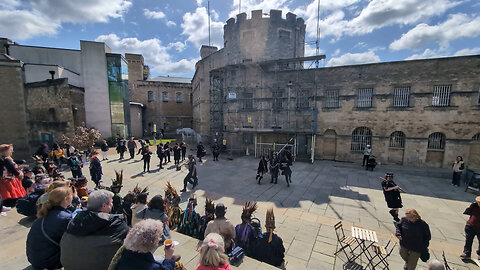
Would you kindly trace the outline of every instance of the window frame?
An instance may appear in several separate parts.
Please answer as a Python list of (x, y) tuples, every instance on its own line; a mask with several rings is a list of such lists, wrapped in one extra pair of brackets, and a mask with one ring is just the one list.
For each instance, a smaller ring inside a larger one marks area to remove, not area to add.
[(444, 134), (440, 132), (433, 132), (435, 133), (431, 133), (428, 138), (427, 151), (444, 151), (445, 149), (445, 144), (446, 138), (445, 134)]
[(181, 92), (177, 92), (176, 91), (175, 96), (176, 103), (183, 103), (183, 93)]
[(364, 126), (355, 128), (352, 132), (351, 139), (351, 144), (350, 151), (352, 152), (356, 152), (360, 153), (364, 151), (366, 147), (366, 145), (372, 145), (372, 140), (373, 134), (370, 128)]
[(404, 132), (400, 131), (393, 131), (390, 136), (389, 147), (392, 148), (405, 148), (405, 143), (406, 137)]
[(432, 106), (435, 107), (449, 107), (451, 102), (451, 98), (452, 86), (451, 84), (445, 84), (443, 85), (434, 85), (434, 89), (432, 95)]
[(153, 91), (148, 91), (147, 94), (147, 101), (149, 102), (153, 102), (154, 100), (154, 95)]
[(373, 107), (373, 87), (365, 87), (363, 88), (357, 88), (356, 103), (356, 108), (364, 109)]
[(162, 102), (169, 102), (169, 95), (167, 94), (170, 94), (166, 91), (162, 92)]
[(324, 108), (331, 109), (335, 109), (340, 108), (339, 99), (339, 89), (327, 89), (329, 90), (325, 90), (325, 92), (324, 97), (325, 95), (324, 104)]
[(392, 107), (399, 108), (403, 108), (410, 107), (411, 86), (399, 86), (393, 88), (392, 101)]

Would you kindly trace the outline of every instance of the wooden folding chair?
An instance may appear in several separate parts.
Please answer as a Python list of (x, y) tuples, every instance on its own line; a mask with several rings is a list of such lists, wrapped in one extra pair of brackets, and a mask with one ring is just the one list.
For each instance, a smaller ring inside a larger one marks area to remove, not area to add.
[(338, 243), (339, 243), (341, 248), (340, 249), (336, 251), (334, 255), (337, 255), (340, 251), (344, 252), (349, 262), (351, 257), (346, 253), (348, 252), (344, 249), (349, 248), (351, 255), (358, 246), (352, 249), (352, 246), (357, 243), (356, 239), (350, 236), (346, 236), (343, 229), (342, 223), (340, 220), (338, 223), (334, 225), (336, 235)]
[[(369, 262), (367, 266), (371, 266), (371, 269), (375, 269), (379, 264), (383, 264), (382, 269), (389, 269), (387, 259), (390, 255), (394, 249), (398, 242), (396, 238), (392, 236), (391, 238), (384, 247), (378, 244), (373, 244), (371, 247), (371, 251), (373, 252), (369, 253), (374, 255), (370, 258), (369, 257)], [(377, 257), (379, 259), (377, 263), (374, 263), (374, 261)]]

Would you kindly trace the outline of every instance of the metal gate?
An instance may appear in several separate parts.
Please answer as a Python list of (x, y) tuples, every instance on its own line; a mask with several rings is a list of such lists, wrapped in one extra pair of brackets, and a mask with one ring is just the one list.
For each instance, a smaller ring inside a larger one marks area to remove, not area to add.
[(255, 157), (259, 157), (263, 155), (264, 156), (268, 158), (272, 158), (273, 152), (278, 152), (286, 147), (290, 147), (292, 150), (292, 154), (294, 161), (296, 158), (298, 150), (297, 147), (296, 139), (295, 139), (293, 144), (283, 143), (257, 143), (256, 140), (256, 136), (255, 139)]

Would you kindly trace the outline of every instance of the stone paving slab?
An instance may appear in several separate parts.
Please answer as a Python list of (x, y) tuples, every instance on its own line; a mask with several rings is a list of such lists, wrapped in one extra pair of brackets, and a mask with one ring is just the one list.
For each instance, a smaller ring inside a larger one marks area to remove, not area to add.
[[(221, 156), (219, 162), (213, 162), (207, 155), (206, 162), (198, 165), (200, 184), (195, 190), (181, 194), (182, 201), (181, 206), (185, 207), (190, 194), (195, 193), (198, 199), (197, 212), (203, 213), (205, 197), (213, 198), (216, 203), (222, 202), (228, 207), (227, 216), (235, 225), (241, 222), (240, 216), (245, 200), (254, 200), (258, 202), (258, 210), (256, 216), (264, 223), (266, 210), (273, 206), (276, 219), (276, 233), (283, 239), (286, 250), (285, 269), (342, 269), (345, 260), (340, 256), (333, 256), (336, 239), (333, 225), (341, 219), (347, 234), (352, 225), (376, 230), (381, 244), (385, 244), (394, 232), (394, 227), (382, 194), (380, 177), (387, 171), (395, 173), (395, 181), (408, 192), (402, 195), (404, 208), (415, 208), (429, 225), (433, 236), (430, 246), (432, 256), (442, 261), (441, 254), (443, 249), (452, 266), (461, 269), (477, 269), (475, 265), (463, 263), (458, 257), (462, 250), (464, 242), (464, 224), (468, 217), (462, 214), (464, 210), (474, 199), (475, 195), (463, 192), (463, 188), (450, 187), (449, 170), (401, 167), (401, 166), (379, 166), (372, 172), (363, 170), (361, 165), (328, 161), (317, 161), (313, 164), (298, 162), (294, 162), (291, 188), (286, 186), (284, 179), (281, 175), (277, 185), (271, 184), (268, 173), (260, 185), (256, 184), (255, 177), (258, 160), (251, 157), (242, 157), (229, 160)], [(160, 171), (157, 166), (159, 160), (153, 157), (150, 174), (141, 172), (143, 163), (136, 160), (116, 160), (112, 154), (109, 160), (102, 163), (104, 170), (104, 185), (109, 185), (115, 170), (123, 169), (125, 177), (122, 194), (132, 189), (138, 183), (141, 187), (149, 186), (151, 196), (164, 193), (165, 184), (169, 180), (179, 191), (183, 186), (183, 179), (187, 172), (185, 168), (177, 172), (171, 162)], [(3, 240), (0, 244), (0, 269), (25, 269), (28, 265), (25, 254), (25, 242), (29, 224), (17, 214), (12, 212), (6, 217), (0, 217), (0, 236)], [(182, 257), (188, 269), (194, 269), (198, 255), (195, 246), (198, 240), (185, 240), (185, 251), (182, 250)], [(393, 269), (401, 269), (403, 262), (395, 249), (389, 260)], [(250, 266), (248, 261), (239, 269), (265, 269), (266, 266)], [(479, 244), (475, 241), (473, 249)]]

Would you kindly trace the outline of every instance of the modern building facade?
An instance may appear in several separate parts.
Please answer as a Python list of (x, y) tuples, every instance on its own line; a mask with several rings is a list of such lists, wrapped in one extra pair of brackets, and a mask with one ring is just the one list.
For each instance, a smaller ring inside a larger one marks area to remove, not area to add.
[[(480, 55), (321, 68), (304, 69), (305, 61), (318, 60), (323, 57), (307, 57), (288, 41), (304, 43), (304, 34), (290, 34), (289, 38), (282, 30), (290, 25), (302, 30), (304, 21), (287, 14), (287, 19), (278, 20), (278, 11), (270, 12), (270, 18), (260, 17), (261, 11), (253, 11), (251, 19), (245, 20), (246, 14), (237, 15), (237, 20), (231, 18), (224, 27), (225, 47), (218, 51), (213, 47), (203, 46), (201, 50), (202, 59), (196, 64), (196, 71), (193, 80), (193, 128), (208, 140), (219, 139), (227, 141), (227, 148), (244, 152), (248, 149), (258, 155), (281, 149), (286, 144), (292, 145), (296, 158), (325, 159), (360, 162), (366, 145), (370, 144), (380, 163), (449, 168), (457, 156), (463, 156), (470, 167), (480, 169), (480, 69)], [(260, 46), (260, 52), (232, 49), (231, 39), (240, 43), (249, 41), (244, 36), (245, 31), (256, 31), (252, 25), (271, 19), (269, 31), (255, 32), (254, 36), (265, 37), (270, 44)], [(277, 50), (272, 49), (262, 58), (263, 47), (284, 48)], [(277, 34), (271, 38), (270, 30)]]

